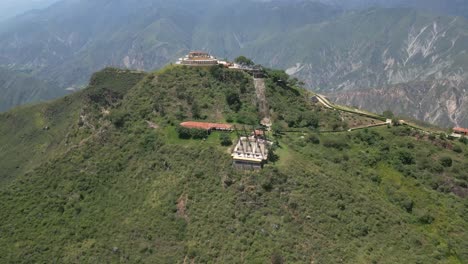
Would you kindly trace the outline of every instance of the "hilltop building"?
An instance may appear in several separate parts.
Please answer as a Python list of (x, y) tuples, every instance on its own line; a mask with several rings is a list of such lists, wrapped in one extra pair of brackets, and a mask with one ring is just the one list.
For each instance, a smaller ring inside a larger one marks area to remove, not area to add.
[(177, 65), (196, 66), (206, 66), (221, 65), (225, 67), (230, 69), (244, 71), (253, 74), (255, 78), (263, 78), (263, 69), (259, 66), (254, 67), (242, 65), (226, 61), (220, 60), (206, 52), (200, 51), (192, 51), (187, 55), (182, 58), (179, 58), (176, 63)]
[(453, 129), (453, 131), (454, 133), (459, 135), (468, 136), (468, 130), (467, 128), (463, 128), (457, 127)]
[(189, 54), (182, 58), (179, 58), (178, 62), (176, 64), (182, 65), (195, 66), (208, 66), (222, 64), (216, 57), (210, 55), (209, 53), (201, 51), (193, 51), (189, 53)]
[(240, 137), (238, 142), (234, 148), (232, 153), (233, 163), (234, 166), (239, 169), (250, 170), (258, 170), (262, 168), (263, 164), (267, 161), (268, 157), (268, 150), (271, 143), (264, 139), (261, 139), (256, 136), (251, 136), (249, 137)]

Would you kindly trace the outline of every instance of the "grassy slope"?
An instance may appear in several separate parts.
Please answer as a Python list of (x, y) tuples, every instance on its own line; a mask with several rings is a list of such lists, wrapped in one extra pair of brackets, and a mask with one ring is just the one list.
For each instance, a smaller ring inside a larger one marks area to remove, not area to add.
[[(245, 173), (233, 170), (227, 147), (220, 147), (217, 133), (202, 141), (177, 139), (172, 123), (179, 122), (178, 118), (191, 115), (192, 108), (189, 103), (208, 104), (201, 112), (206, 119), (216, 121), (229, 117), (241, 120), (249, 119), (241, 112), (255, 109), (255, 102), (247, 97), (254, 92), (248, 77), (242, 74), (223, 71), (221, 75), (209, 70), (177, 67), (150, 74), (129, 90), (143, 76), (135, 73), (108, 70), (95, 75), (80, 104), (88, 122), (73, 124), (67, 147), (74, 150), (43, 158), (48, 162), (38, 164), (26, 173), (16, 173), (13, 181), (0, 191), (0, 262), (48, 262), (52, 259), (67, 263), (123, 262), (136, 263), (182, 263), (185, 257), (199, 263), (264, 263), (281, 256), (289, 263), (369, 263), (373, 261), (380, 263), (462, 263), (468, 259), (466, 241), (466, 200), (452, 194), (438, 180), (466, 181), (466, 145), (456, 142), (464, 151), (459, 154), (440, 146), (440, 141), (418, 140), (403, 128), (386, 129), (318, 136), (321, 144), (309, 143), (296, 132), (278, 137), (280, 161), (259, 172)], [(308, 103), (302, 91), (269, 80), (267, 91), (276, 121), (302, 126), (293, 112), (315, 113), (323, 124), (336, 119), (335, 113), (317, 109)], [(237, 113), (227, 105), (224, 92), (245, 90), (241, 97), (242, 106)], [(443, 154), (453, 159), (452, 168), (433, 168)], [(412, 152), (414, 164), (403, 165), (400, 159), (402, 151)], [(145, 120), (157, 122), (159, 129), (149, 128)], [(13, 121), (35, 109), (26, 108)], [(161, 107), (159, 97), (170, 103)], [(2, 140), (14, 139), (14, 135), (5, 135)], [(280, 106), (285, 102), (291, 103), (287, 109)], [(103, 108), (111, 112), (104, 115)]]

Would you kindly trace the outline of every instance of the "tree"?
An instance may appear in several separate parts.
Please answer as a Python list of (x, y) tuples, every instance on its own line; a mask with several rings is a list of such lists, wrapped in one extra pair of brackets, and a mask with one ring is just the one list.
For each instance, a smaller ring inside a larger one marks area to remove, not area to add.
[(303, 127), (307, 127), (311, 129), (315, 129), (319, 127), (319, 119), (317, 115), (315, 113), (311, 112), (307, 112), (302, 114), (302, 122)]
[(395, 126), (400, 126), (401, 124), (399, 119), (395, 117), (393, 117), (392, 120), (392, 124)]
[(279, 160), (279, 157), (276, 153), (276, 145), (270, 145), (268, 149), (268, 161), (271, 162), (275, 163), (276, 162)]
[(468, 145), (468, 138), (467, 138), (463, 136), (463, 137), (460, 138), (459, 141), (464, 144), (467, 145)]
[(286, 86), (286, 83), (287, 85), (289, 79), (289, 75), (285, 72), (281, 70), (270, 70), (269, 69), (268, 74), (273, 81), (274, 82), (279, 85), (282, 86)]
[(196, 119), (199, 119), (201, 116), (201, 111), (199, 106), (197, 102), (195, 101), (193, 101), (191, 107), (192, 117)]
[(388, 119), (393, 119), (394, 117), (394, 115), (392, 111), (388, 110), (387, 110), (383, 112), (383, 116)]
[(226, 100), (229, 106), (233, 111), (238, 112), (240, 109), (242, 105), (240, 98), (240, 95), (234, 91), (229, 91), (226, 95)]
[(240, 56), (238, 57), (233, 61), (236, 63), (243, 66), (254, 66), (255, 64), (252, 60), (244, 56)]
[(277, 123), (279, 122), (276, 122), (272, 124), (271, 128), (273, 132), (274, 136), (281, 136), (283, 132), (283, 127), (279, 124)]

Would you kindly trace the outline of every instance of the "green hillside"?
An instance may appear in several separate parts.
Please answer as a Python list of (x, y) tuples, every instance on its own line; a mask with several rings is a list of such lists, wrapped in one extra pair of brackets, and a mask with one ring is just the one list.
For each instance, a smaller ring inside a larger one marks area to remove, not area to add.
[(93, 263), (341, 263), (464, 263), (468, 260), (467, 187), (468, 146), (463, 142), (426, 134), (404, 127), (384, 127), (346, 132), (347, 128), (363, 118), (326, 109), (310, 100), (310, 94), (281, 71), (267, 70), (266, 95), (274, 125), (274, 133), (269, 134), (275, 143), (277, 159), (255, 173), (233, 169), (229, 149), (220, 144), (220, 133), (216, 132), (201, 140), (178, 138), (176, 125), (183, 120), (199, 120), (236, 123), (240, 127), (258, 123), (260, 118), (252, 79), (248, 74), (219, 68), (167, 67), (160, 71), (151, 73), (106, 69), (93, 75), (89, 87), (77, 93), (50, 103), (20, 108), (0, 115), (0, 182), (0, 263), (28, 262)]

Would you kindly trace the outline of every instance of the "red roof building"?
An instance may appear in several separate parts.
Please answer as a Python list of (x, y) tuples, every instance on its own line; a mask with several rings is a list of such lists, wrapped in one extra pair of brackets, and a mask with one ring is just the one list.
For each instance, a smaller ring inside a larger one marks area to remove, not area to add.
[(466, 128), (462, 128), (456, 127), (458, 128), (454, 128), (453, 131), (453, 132), (457, 134), (468, 135), (468, 129)]
[(257, 137), (263, 137), (265, 136), (265, 132), (262, 130), (256, 130), (253, 132), (253, 136), (254, 135)]
[(209, 130), (207, 131), (214, 130), (227, 131), (231, 131), (233, 130), (233, 126), (229, 124), (211, 123), (202, 122), (198, 122), (188, 121), (189, 122), (184, 122), (180, 124), (183, 127), (192, 129), (196, 129)]

